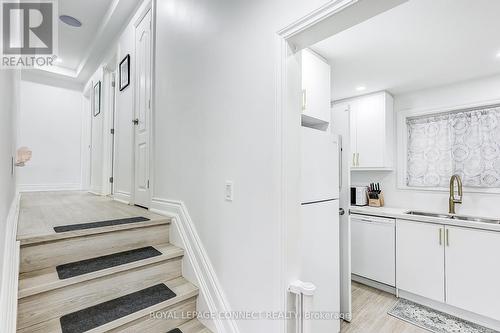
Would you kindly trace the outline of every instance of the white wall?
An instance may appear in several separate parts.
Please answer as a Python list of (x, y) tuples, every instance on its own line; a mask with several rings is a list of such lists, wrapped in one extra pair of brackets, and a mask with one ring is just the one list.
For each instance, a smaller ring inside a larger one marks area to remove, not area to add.
[(30, 148), (33, 152), (32, 160), (24, 167), (18, 169), (18, 185), (21, 190), (45, 190), (80, 189), (82, 181), (81, 163), (83, 104), (83, 99), (81, 91), (63, 88), (31, 81), (21, 80), (21, 106), (19, 122), (18, 145)]
[[(395, 97), (395, 108), (396, 112), (415, 109), (444, 109), (455, 106), (479, 103), (496, 100), (500, 100), (500, 76), (494, 76), (478, 80), (468, 81), (406, 94)], [(352, 172), (352, 182), (356, 185), (364, 185), (373, 182), (381, 182), (385, 195), (386, 206), (444, 212), (448, 211), (448, 191), (437, 192), (431, 191), (402, 190), (397, 188), (397, 172)], [(456, 205), (457, 213), (486, 216), (500, 216), (500, 194), (488, 194), (468, 193), (465, 188), (464, 193), (463, 204)]]
[[(276, 48), (276, 32), (326, 2), (322, 0), (305, 1), (287, 0), (226, 1), (167, 0), (158, 2), (156, 66), (154, 176), (153, 197), (184, 201), (233, 310), (252, 310), (279, 309), (284, 293), (280, 279), (281, 264), (279, 260), (280, 233), (277, 212), (280, 207), (273, 193), (279, 176), (275, 172), (274, 140), (277, 123), (275, 118)], [(238, 322), (241, 333), (277, 332), (277, 321), (250, 320)], [(234, 182), (234, 202), (228, 202), (223, 199), (226, 179)]]
[[(19, 105), (19, 73), (11, 70), (0, 70), (0, 112), (2, 119), (0, 123), (0, 272), (3, 270), (4, 248), (5, 244), (7, 216), (15, 195), (15, 177), (11, 172), (12, 168), (11, 159), (15, 154), (15, 139), (16, 135), (15, 131), (17, 119), (17, 112)], [(2, 274), (0, 273), (0, 286), (2, 286)]]

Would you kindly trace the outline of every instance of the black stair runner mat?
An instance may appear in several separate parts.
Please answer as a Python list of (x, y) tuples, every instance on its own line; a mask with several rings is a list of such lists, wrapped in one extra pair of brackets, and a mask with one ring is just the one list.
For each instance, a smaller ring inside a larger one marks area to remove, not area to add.
[(161, 255), (163, 254), (152, 246), (121, 252), (113, 254), (80, 261), (57, 266), (56, 269), (60, 280), (66, 279), (85, 274), (121, 265), (134, 262)]
[(176, 328), (172, 330), (166, 333), (184, 333), (178, 328)]
[(132, 218), (127, 218), (110, 220), (95, 222), (71, 225), (59, 226), (54, 227), (55, 232), (58, 233), (73, 231), (104, 227), (111, 226), (126, 224), (142, 222), (149, 221), (150, 219), (143, 217), (130, 217)]
[(62, 333), (82, 333), (149, 307), (176, 297), (176, 294), (164, 284), (159, 284), (131, 294), (78, 311), (64, 316), (60, 318)]

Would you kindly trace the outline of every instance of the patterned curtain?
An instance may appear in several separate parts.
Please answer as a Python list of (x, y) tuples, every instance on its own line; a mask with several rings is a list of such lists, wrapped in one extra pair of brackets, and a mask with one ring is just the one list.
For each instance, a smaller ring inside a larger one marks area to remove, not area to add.
[(479, 110), (467, 110), (407, 119), (408, 142), (407, 171), (406, 184), (412, 187), (448, 187), (451, 175), (456, 174), (461, 176), (464, 186), (495, 188), (500, 187), (500, 107), (496, 106)]

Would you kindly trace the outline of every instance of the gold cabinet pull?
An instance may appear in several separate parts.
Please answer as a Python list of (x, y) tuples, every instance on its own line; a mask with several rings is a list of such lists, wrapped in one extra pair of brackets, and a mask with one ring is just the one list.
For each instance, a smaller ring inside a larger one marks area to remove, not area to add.
[(356, 159), (355, 158), (356, 154), (354, 152), (353, 154), (352, 165), (355, 166), (356, 166)]
[(442, 228), (439, 228), (439, 245), (441, 246), (443, 242), (442, 235), (443, 234), (442, 230), (443, 232)]
[(356, 156), (356, 166), (359, 166), (359, 153), (357, 153)]
[(450, 247), (448, 246), (450, 246), (449, 235), (449, 229), (446, 229), (446, 236), (445, 234), (446, 242), (446, 246)]

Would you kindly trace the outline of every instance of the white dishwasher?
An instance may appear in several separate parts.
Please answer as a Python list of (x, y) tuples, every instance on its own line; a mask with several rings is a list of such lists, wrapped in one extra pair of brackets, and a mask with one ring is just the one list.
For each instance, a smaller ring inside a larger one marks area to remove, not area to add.
[(369, 279), (394, 287), (395, 283), (395, 219), (355, 214), (351, 214), (351, 257), (352, 273), (359, 276)]

